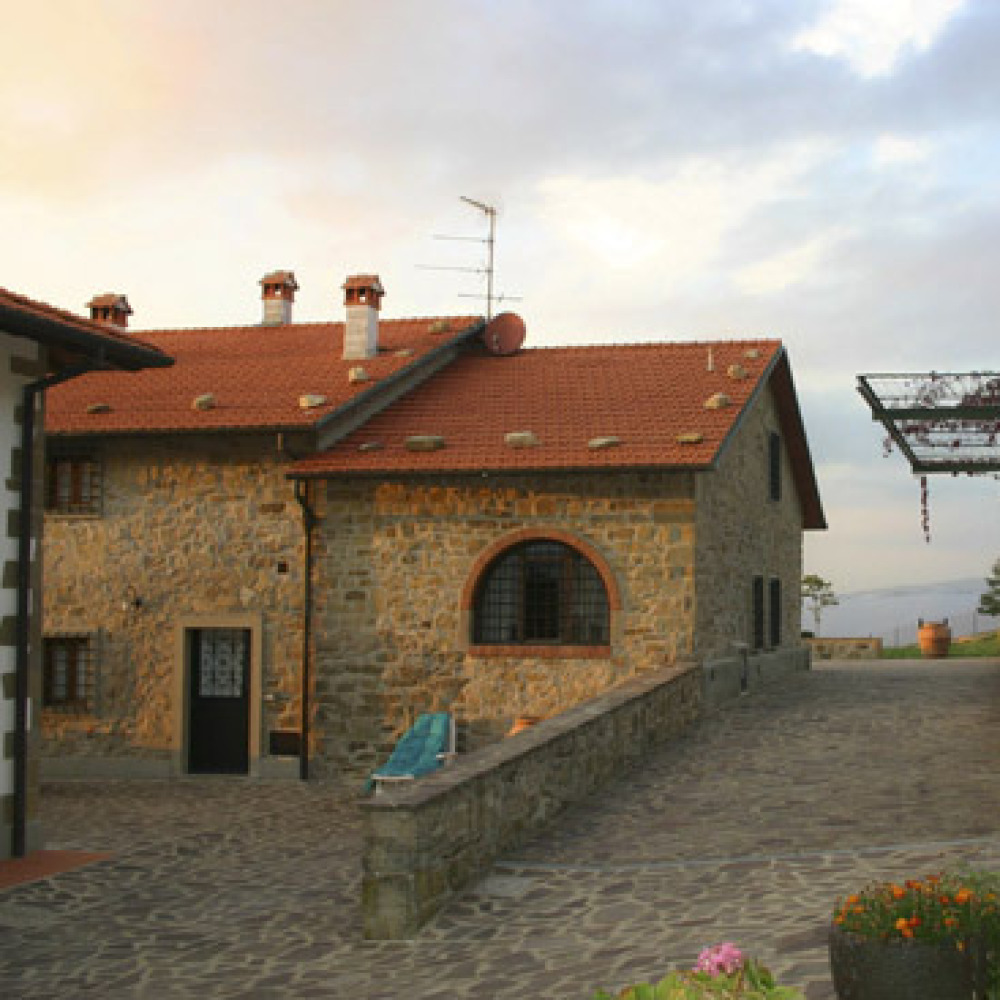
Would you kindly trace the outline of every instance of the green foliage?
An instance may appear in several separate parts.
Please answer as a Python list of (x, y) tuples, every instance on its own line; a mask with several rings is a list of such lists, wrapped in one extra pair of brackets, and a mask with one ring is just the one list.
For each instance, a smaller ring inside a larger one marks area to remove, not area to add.
[[(1000, 632), (970, 640), (957, 640), (952, 642), (949, 651), (948, 656), (953, 658), (1000, 657)], [(895, 647), (883, 647), (881, 659), (921, 659), (922, 655), (918, 645)]]
[(993, 565), (991, 573), (986, 581), (988, 590), (981, 595), (977, 613), (994, 616), (1000, 616), (1000, 558)]
[(990, 1000), (996, 1000), (1000, 992), (1000, 872), (962, 868), (902, 883), (877, 882), (837, 902), (833, 919), (844, 931), (870, 938), (886, 940), (914, 940), (940, 945), (952, 945), (963, 951), (977, 942), (987, 949), (991, 980), (989, 990)]
[(600, 989), (591, 1000), (804, 1000), (803, 994), (794, 988), (778, 986), (768, 968), (748, 958), (741, 969), (731, 974), (720, 973), (715, 975), (705, 972), (672, 972), (655, 984), (642, 983), (627, 987), (615, 996)]
[(824, 608), (840, 604), (830, 582), (815, 574), (807, 574), (802, 578), (801, 587), (801, 594), (803, 599), (807, 604), (814, 618), (816, 635), (819, 635), (821, 616)]

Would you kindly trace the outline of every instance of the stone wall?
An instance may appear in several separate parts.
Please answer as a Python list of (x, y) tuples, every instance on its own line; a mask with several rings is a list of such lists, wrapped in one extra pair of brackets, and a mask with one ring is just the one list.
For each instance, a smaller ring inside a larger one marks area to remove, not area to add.
[(366, 802), (362, 889), (364, 932), (368, 938), (393, 939), (412, 937), (421, 925), (474, 879), (483, 874), (495, 859), (539, 830), (570, 802), (578, 801), (638, 763), (655, 746), (675, 737), (697, 719), (700, 711), (701, 675), (696, 664), (682, 663), (631, 679), (595, 698), (498, 744), (484, 748), (411, 785), (393, 788)]
[[(517, 715), (553, 716), (603, 691), (628, 676), (662, 668), (690, 652), (693, 642), (693, 477), (687, 473), (626, 473), (411, 477), (388, 482), (362, 479), (329, 481), (318, 511), (315, 572), (316, 725), (321, 741), (316, 773), (358, 782), (387, 756), (398, 737), (421, 711), (451, 711), (459, 721), (462, 749), (471, 750), (500, 738)], [(527, 531), (578, 541), (606, 569), (619, 596), (621, 608), (612, 612), (611, 649), (489, 650), (470, 646), (468, 597), (482, 558), (495, 545), (523, 537)]]
[[(250, 691), (261, 731), (256, 742), (266, 755), (270, 730), (299, 730), (304, 542), (300, 511), (273, 436), (124, 438), (95, 442), (103, 464), (102, 511), (97, 515), (45, 515), (45, 633), (92, 635), (96, 652), (90, 704), (87, 711), (43, 710), (42, 725), (49, 774), (170, 773), (179, 769), (180, 749), (175, 731), (179, 654), (178, 632), (182, 622), (232, 620), (234, 615), (259, 619), (263, 690)], [(123, 605), (129, 595), (140, 598), (141, 607), (126, 609)]]
[(866, 638), (810, 638), (803, 640), (811, 650), (814, 658), (822, 660), (861, 659), (877, 659), (881, 658), (883, 642), (880, 637), (868, 637)]
[(766, 637), (768, 582), (772, 577), (781, 580), (781, 649), (800, 648), (802, 540), (802, 514), (786, 450), (782, 446), (780, 500), (769, 500), (768, 438), (780, 428), (771, 390), (763, 387), (757, 404), (749, 408), (725, 447), (716, 468), (697, 477), (695, 584), (697, 599), (695, 655), (707, 659), (731, 657), (734, 653), (733, 642), (752, 644), (752, 577), (763, 576), (765, 587), (765, 633)]

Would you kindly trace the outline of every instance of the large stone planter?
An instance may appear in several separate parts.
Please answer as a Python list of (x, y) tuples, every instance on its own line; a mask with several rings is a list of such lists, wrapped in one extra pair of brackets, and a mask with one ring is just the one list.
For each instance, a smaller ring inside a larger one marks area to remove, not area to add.
[(967, 1000), (982, 1000), (985, 996), (988, 967), (985, 947), (973, 947), (964, 952), (951, 945), (939, 945), (916, 941), (897, 940), (883, 941), (845, 932), (833, 923), (829, 937), (830, 962), (834, 986), (839, 1000)]

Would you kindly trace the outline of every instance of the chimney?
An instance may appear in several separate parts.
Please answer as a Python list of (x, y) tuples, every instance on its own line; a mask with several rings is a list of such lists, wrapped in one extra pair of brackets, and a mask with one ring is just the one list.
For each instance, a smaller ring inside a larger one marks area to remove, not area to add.
[(280, 270), (265, 275), (260, 281), (262, 288), (262, 301), (263, 305), (262, 324), (266, 326), (287, 324), (292, 322), (292, 308), (295, 292), (298, 288), (293, 272)]
[(105, 293), (94, 297), (88, 304), (91, 320), (123, 329), (127, 328), (129, 315), (133, 313), (125, 295), (113, 293)]
[(384, 290), (377, 275), (363, 274), (348, 277), (343, 286), (345, 292), (346, 322), (343, 357), (350, 360), (375, 358), (378, 350), (378, 313)]

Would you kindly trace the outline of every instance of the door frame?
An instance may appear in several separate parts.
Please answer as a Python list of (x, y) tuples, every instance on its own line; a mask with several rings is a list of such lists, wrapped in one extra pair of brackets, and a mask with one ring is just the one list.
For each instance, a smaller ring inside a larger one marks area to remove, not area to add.
[(221, 613), (215, 614), (182, 616), (177, 619), (175, 629), (174, 675), (172, 716), (173, 720), (171, 767), (173, 776), (187, 776), (189, 771), (190, 707), (190, 676), (191, 672), (189, 631), (218, 628), (233, 629), (246, 629), (250, 631), (250, 665), (248, 703), (248, 777), (260, 777), (262, 718), (262, 617), (260, 613)]

